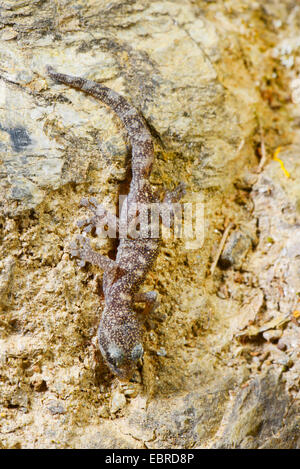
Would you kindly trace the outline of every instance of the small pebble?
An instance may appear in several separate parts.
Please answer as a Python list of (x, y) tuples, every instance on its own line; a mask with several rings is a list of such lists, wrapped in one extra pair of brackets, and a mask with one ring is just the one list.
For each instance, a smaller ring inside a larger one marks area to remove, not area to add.
[(233, 266), (237, 269), (240, 268), (244, 259), (251, 247), (251, 237), (239, 230), (237, 230), (231, 233), (225, 244), (224, 249), (221, 256), (220, 255), (219, 263), (222, 268), (227, 268)]
[(122, 391), (126, 397), (136, 397), (136, 396), (138, 392), (135, 386), (129, 383), (127, 384), (123, 384), (122, 387)]
[(279, 341), (277, 345), (277, 348), (282, 351), (285, 351), (287, 349), (287, 345), (284, 343), (285, 342)]
[(48, 410), (54, 415), (59, 414), (65, 414), (66, 412), (66, 411), (62, 404), (57, 401), (50, 401), (47, 405)]
[(36, 379), (34, 379), (32, 383), (34, 390), (38, 392), (44, 392), (48, 389), (46, 381), (40, 378)]
[(217, 296), (222, 299), (226, 299), (229, 298), (229, 295), (227, 287), (225, 285), (221, 285), (221, 286), (217, 292)]
[(162, 347), (157, 351), (157, 355), (160, 356), (164, 357), (168, 354), (167, 353), (164, 347)]
[(17, 37), (18, 33), (16, 31), (12, 30), (8, 31), (4, 31), (2, 34), (1, 39), (4, 41), (8, 41)]
[(278, 329), (279, 330), (275, 329), (273, 330), (269, 330), (262, 333), (264, 334), (262, 334), (265, 340), (272, 342), (274, 342), (278, 340), (282, 335), (282, 330)]
[(278, 360), (278, 363), (284, 367), (284, 371), (289, 369), (290, 368), (294, 365), (294, 363), (292, 359), (286, 356)]
[(252, 186), (257, 182), (258, 177), (256, 174), (250, 173), (246, 173), (243, 177), (242, 179), (241, 179), (236, 182), (236, 186), (238, 189), (247, 190), (251, 190)]
[(111, 403), (111, 412), (114, 413), (115, 413), (123, 408), (126, 404), (126, 399), (124, 395), (118, 390), (117, 390), (113, 393)]
[(140, 373), (136, 370), (135, 370), (132, 376), (131, 381), (135, 383), (141, 383), (142, 381), (142, 379)]
[(103, 405), (99, 407), (98, 412), (98, 416), (104, 418), (108, 418), (109, 416), (109, 411), (106, 405)]

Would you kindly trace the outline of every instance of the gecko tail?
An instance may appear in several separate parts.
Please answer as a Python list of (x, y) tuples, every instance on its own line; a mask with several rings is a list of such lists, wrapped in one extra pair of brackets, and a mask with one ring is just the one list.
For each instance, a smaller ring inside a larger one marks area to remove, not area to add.
[(46, 69), (47, 73), (54, 81), (68, 85), (74, 88), (83, 89), (84, 84), (85, 80), (80, 77), (77, 77), (61, 73), (55, 71), (53, 67), (47, 64)]
[(100, 100), (116, 113), (126, 128), (132, 147), (132, 170), (137, 179), (148, 176), (151, 170), (154, 157), (154, 152), (151, 134), (144, 120), (134, 106), (128, 102), (125, 98), (115, 91), (103, 85), (96, 82), (79, 77), (56, 72), (49, 64), (46, 68), (48, 75), (55, 81), (83, 91), (88, 94)]

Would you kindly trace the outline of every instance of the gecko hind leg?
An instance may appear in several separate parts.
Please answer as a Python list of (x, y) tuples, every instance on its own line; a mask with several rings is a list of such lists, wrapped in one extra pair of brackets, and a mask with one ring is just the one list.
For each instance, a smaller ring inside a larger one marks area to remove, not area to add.
[(172, 191), (166, 191), (163, 201), (160, 205), (160, 211), (161, 219), (162, 223), (165, 227), (170, 228), (176, 224), (178, 225), (178, 220), (181, 220), (181, 208), (177, 203), (186, 193), (186, 185), (182, 182)]
[(167, 191), (163, 200), (163, 203), (169, 204), (177, 202), (186, 194), (186, 184), (182, 182), (172, 191)]
[(143, 312), (145, 314), (149, 314), (153, 312), (157, 305), (158, 304), (157, 299), (157, 292), (153, 291), (148, 291), (150, 292), (141, 292), (136, 294), (134, 300), (135, 302), (140, 303), (145, 303), (145, 308)]
[(79, 264), (82, 268), (86, 262), (99, 266), (102, 270), (106, 271), (110, 269), (115, 269), (117, 266), (116, 262), (109, 258), (98, 253), (91, 248), (90, 241), (87, 237), (78, 235), (74, 241), (70, 244), (70, 250), (69, 250), (71, 257), (75, 257), (80, 259)]

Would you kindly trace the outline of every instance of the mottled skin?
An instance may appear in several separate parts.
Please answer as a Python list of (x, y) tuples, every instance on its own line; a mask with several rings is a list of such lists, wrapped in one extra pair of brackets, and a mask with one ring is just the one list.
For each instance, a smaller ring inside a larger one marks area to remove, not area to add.
[[(102, 355), (112, 371), (121, 379), (130, 379), (137, 361), (143, 356), (142, 335), (142, 328), (138, 317), (134, 310), (134, 302), (144, 302), (147, 306), (144, 311), (149, 311), (156, 301), (156, 292), (138, 293), (139, 288), (158, 253), (159, 238), (150, 238), (150, 234), (134, 237), (129, 233), (128, 237), (119, 239), (116, 259), (112, 260), (91, 249), (87, 236), (77, 236), (77, 242), (72, 244), (71, 254), (81, 259), (82, 263), (89, 262), (97, 265), (104, 271), (103, 280), (103, 289), (105, 301), (105, 305), (98, 332), (99, 345)], [(154, 157), (153, 144), (151, 135), (143, 119), (134, 107), (120, 95), (107, 87), (85, 79), (55, 72), (51, 66), (46, 69), (52, 79), (83, 91), (99, 99), (116, 113), (126, 128), (132, 147), (132, 177), (126, 203), (124, 203), (119, 219), (105, 210), (94, 198), (89, 200), (83, 199), (81, 204), (91, 209), (95, 216), (78, 223), (87, 232), (94, 227), (98, 228), (103, 225), (103, 218), (115, 221), (117, 228), (127, 215), (129, 223), (137, 214), (136, 204), (159, 203), (159, 198), (153, 191), (149, 182), (149, 177)], [(166, 195), (164, 201), (168, 204), (179, 199), (184, 192), (183, 186), (179, 186), (177, 190)]]

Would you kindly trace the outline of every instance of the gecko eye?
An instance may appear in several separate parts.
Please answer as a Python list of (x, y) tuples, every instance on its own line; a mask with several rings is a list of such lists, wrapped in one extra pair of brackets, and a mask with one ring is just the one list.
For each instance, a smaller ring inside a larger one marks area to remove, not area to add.
[(143, 347), (141, 343), (139, 343), (132, 349), (131, 354), (131, 358), (133, 361), (137, 361), (138, 360), (143, 356), (143, 351), (144, 353)]
[(123, 363), (125, 356), (122, 350), (118, 347), (114, 345), (111, 345), (108, 350), (108, 361), (115, 366), (118, 367)]

